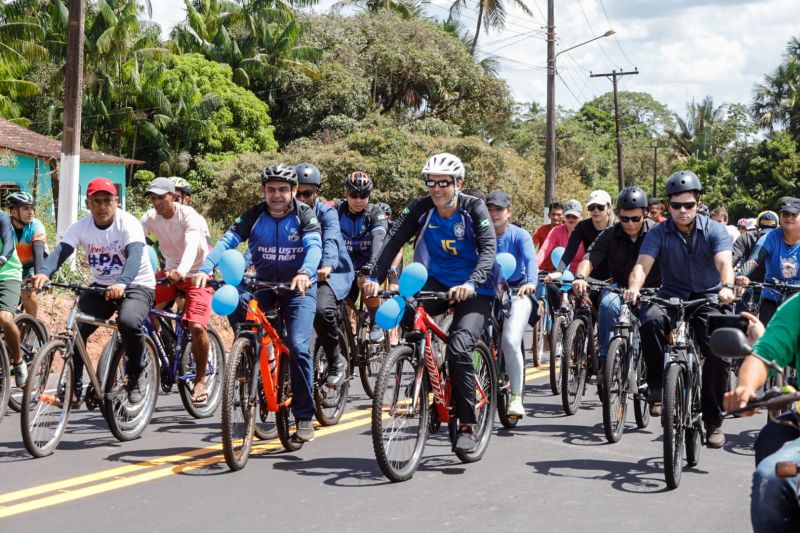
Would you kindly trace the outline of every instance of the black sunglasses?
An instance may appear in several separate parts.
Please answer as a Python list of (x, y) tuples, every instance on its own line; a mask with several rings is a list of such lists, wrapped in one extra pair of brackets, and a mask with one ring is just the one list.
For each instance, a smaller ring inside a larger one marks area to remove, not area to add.
[(316, 190), (312, 189), (307, 190), (300, 191), (299, 189), (296, 193), (297, 196), (303, 198), (309, 198), (314, 194), (316, 193)]
[(350, 198), (357, 199), (366, 199), (370, 197), (370, 192), (362, 192), (352, 191), (347, 193)]
[(696, 201), (686, 202), (676, 202), (670, 201), (669, 203), (671, 208), (675, 210), (679, 210), (683, 208), (688, 211), (694, 209), (698, 203)]
[(637, 223), (641, 221), (643, 217), (641, 215), (637, 216), (626, 216), (620, 215), (620, 220), (624, 223), (632, 222)]
[(598, 210), (601, 212), (605, 211), (605, 205), (597, 204), (593, 204), (588, 206), (588, 211), (590, 212), (594, 210)]
[(428, 188), (432, 188), (435, 186), (442, 188), (446, 188), (454, 184), (454, 181), (448, 180), (425, 180), (425, 183)]

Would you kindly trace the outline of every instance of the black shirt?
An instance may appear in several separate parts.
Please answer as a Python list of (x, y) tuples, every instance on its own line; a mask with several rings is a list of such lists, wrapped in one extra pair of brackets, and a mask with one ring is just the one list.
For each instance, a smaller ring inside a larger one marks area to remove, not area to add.
[[(587, 256), (593, 268), (592, 277), (596, 279), (602, 279), (613, 278), (614, 282), (621, 287), (627, 287), (629, 277), (636, 263), (641, 245), (648, 232), (658, 224), (650, 219), (645, 219), (644, 225), (638, 236), (634, 241), (624, 232), (619, 222), (600, 234), (588, 250)], [(659, 264), (656, 260), (645, 281), (644, 287), (659, 287), (661, 283), (661, 277)], [(596, 275), (595, 271), (603, 267), (610, 275), (603, 277)]]
[[(569, 240), (557, 269), (562, 273), (573, 260), (581, 244), (587, 252), (596, 239), (603, 231), (595, 228), (591, 218), (585, 219), (578, 223), (570, 235)], [(605, 280), (611, 277), (608, 267), (604, 264), (599, 264), (593, 268), (592, 278), (599, 280)]]

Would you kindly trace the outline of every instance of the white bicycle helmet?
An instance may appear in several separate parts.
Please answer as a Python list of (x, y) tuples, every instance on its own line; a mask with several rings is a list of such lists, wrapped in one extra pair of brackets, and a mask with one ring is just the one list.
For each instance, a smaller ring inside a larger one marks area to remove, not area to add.
[(448, 153), (441, 153), (430, 156), (422, 170), (422, 174), (433, 175), (446, 175), (451, 176), (457, 180), (463, 180), (465, 172), (464, 166), (461, 160), (455, 155)]

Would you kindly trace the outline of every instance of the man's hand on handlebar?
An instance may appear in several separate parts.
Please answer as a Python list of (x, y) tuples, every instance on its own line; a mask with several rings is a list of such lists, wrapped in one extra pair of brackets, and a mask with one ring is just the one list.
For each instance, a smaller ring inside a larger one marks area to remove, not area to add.
[(584, 295), (589, 292), (589, 287), (588, 283), (584, 280), (576, 280), (572, 282), (572, 289), (574, 294), (579, 297)]
[(44, 274), (38, 274), (31, 276), (28, 281), (31, 287), (35, 290), (40, 290), (51, 280), (48, 276)]
[(464, 284), (455, 286), (449, 289), (448, 293), (448, 297), (452, 299), (457, 301), (461, 301), (465, 300), (475, 294), (475, 289), (469, 284)]
[(724, 305), (732, 303), (735, 297), (733, 290), (727, 287), (723, 287), (718, 294), (719, 302)]
[(629, 288), (625, 290), (623, 296), (623, 300), (627, 302), (631, 302), (632, 304), (636, 304), (639, 298), (640, 294), (640, 290), (636, 288)]
[[(739, 385), (733, 391), (725, 393), (723, 397), (723, 407), (726, 412), (729, 411), (747, 406), (748, 402), (756, 395), (755, 391), (749, 388)], [(756, 410), (749, 410), (736, 415), (746, 417), (751, 416), (757, 412)]]
[(366, 298), (376, 297), (380, 289), (380, 285), (374, 281), (368, 280), (363, 283), (362, 288), (362, 295)]
[(199, 272), (193, 276), (191, 280), (192, 286), (197, 288), (201, 288), (205, 287), (209, 278), (208, 274), (201, 272)]
[(544, 279), (545, 282), (553, 282), (558, 281), (561, 279), (562, 273), (557, 271), (555, 272), (549, 273)]
[(536, 290), (536, 284), (532, 283), (526, 283), (519, 287), (517, 294), (520, 296), (527, 296), (534, 295)]

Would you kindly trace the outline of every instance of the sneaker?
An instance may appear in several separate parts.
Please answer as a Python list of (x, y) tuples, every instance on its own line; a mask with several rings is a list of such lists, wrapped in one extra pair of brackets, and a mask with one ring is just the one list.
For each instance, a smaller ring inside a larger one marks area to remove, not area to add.
[(27, 365), (23, 362), (18, 363), (14, 363), (11, 372), (11, 374), (15, 376), (15, 383), (16, 387), (20, 388), (24, 388), (28, 375), (28, 370)]
[(128, 394), (128, 399), (131, 404), (137, 404), (143, 401), (144, 397), (144, 394), (142, 390), (141, 378), (141, 374), (140, 376), (128, 376), (128, 380), (126, 385), (126, 389)]
[(456, 451), (467, 453), (473, 453), (476, 447), (474, 432), (471, 428), (469, 429), (465, 429), (459, 430), (455, 447)]
[(652, 417), (660, 417), (662, 413), (662, 402), (658, 401), (656, 402), (651, 402), (649, 405), (649, 412)]
[(335, 362), (330, 365), (328, 369), (328, 373), (326, 381), (326, 386), (330, 388), (335, 388), (341, 384), (345, 376), (347, 365), (345, 358), (340, 355), (336, 358)]
[(724, 434), (720, 426), (715, 427), (711, 427), (707, 429), (707, 433), (706, 444), (708, 448), (716, 449), (721, 448), (724, 444), (726, 439)]
[(82, 380), (79, 380), (74, 383), (73, 387), (72, 408), (77, 409), (80, 405), (83, 392), (83, 384)]
[(314, 430), (313, 425), (311, 420), (298, 420), (296, 424), (296, 430), (295, 437), (298, 441), (305, 442), (310, 442), (314, 440)]
[(375, 343), (381, 342), (384, 338), (384, 331), (377, 324), (373, 324), (370, 329), (369, 338), (370, 342)]
[(518, 394), (512, 394), (508, 408), (508, 416), (522, 418), (525, 414), (524, 408), (522, 402), (522, 396)]

